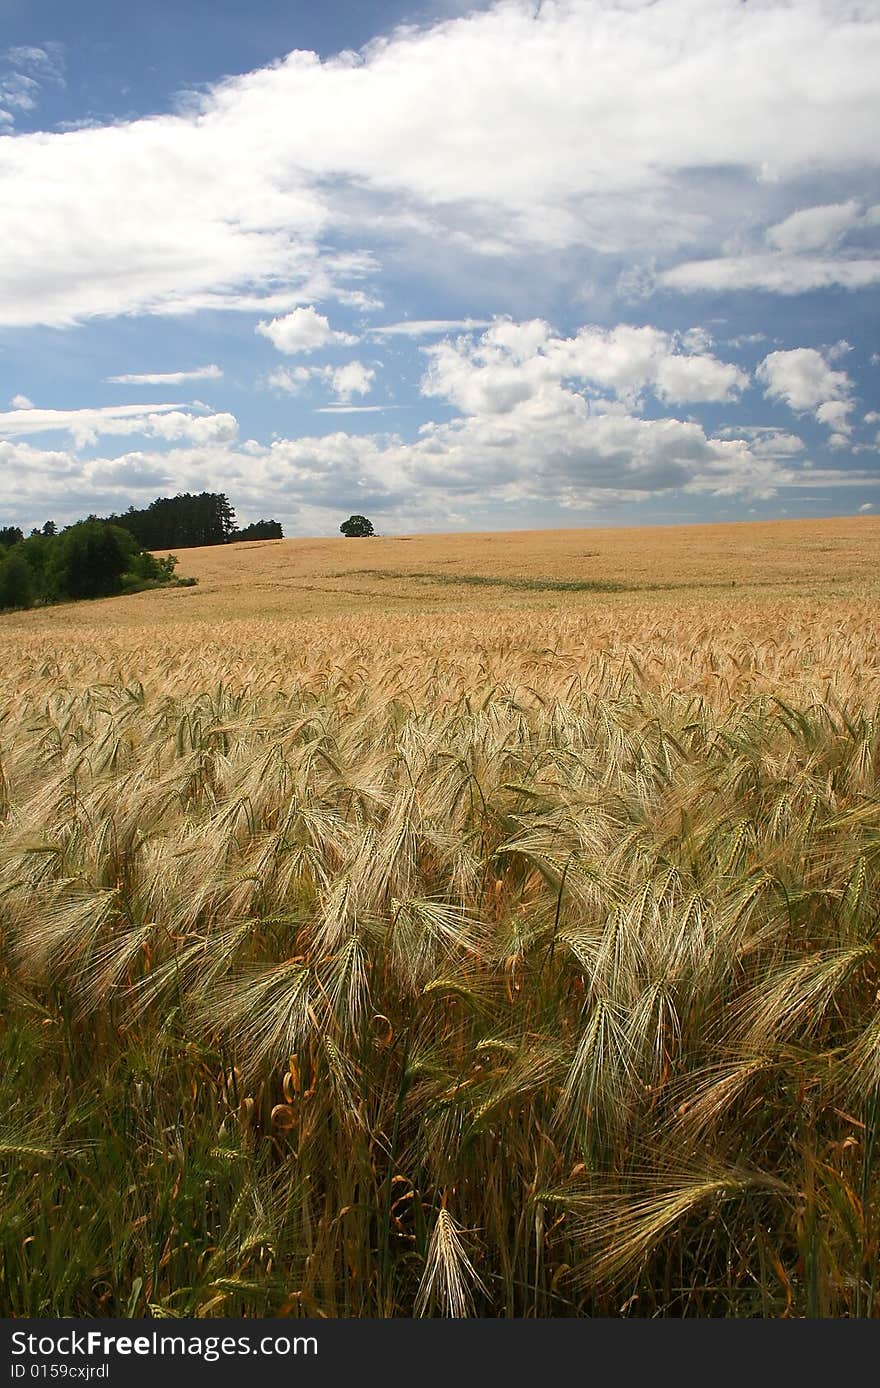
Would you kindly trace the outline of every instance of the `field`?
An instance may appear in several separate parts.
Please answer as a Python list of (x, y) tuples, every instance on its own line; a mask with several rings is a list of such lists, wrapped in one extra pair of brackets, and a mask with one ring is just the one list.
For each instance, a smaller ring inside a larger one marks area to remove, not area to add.
[(880, 1118), (880, 660), (880, 520), (848, 519), (749, 525), (268, 542), (180, 553), (199, 586), (0, 617), (0, 1310), (4, 1315), (221, 1316), (877, 1316), (880, 1179), (875, 1158)]

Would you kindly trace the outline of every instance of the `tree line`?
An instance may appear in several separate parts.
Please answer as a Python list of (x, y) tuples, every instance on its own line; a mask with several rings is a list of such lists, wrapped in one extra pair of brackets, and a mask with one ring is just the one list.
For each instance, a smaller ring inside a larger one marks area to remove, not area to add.
[(141, 548), (129, 530), (96, 519), (77, 523), (60, 532), (50, 523), (25, 538), (17, 527), (3, 527), (0, 531), (0, 609), (28, 608), (37, 605), (110, 596), (176, 583), (181, 584), (195, 581), (175, 578), (176, 555), (158, 558)]
[(144, 549), (153, 550), (209, 546), (244, 541), (284, 538), (281, 524), (274, 520), (261, 520), (242, 528), (236, 527), (234, 510), (225, 494), (204, 492), (199, 494), (184, 493), (172, 498), (158, 498), (143, 510), (130, 507), (123, 514), (113, 514), (103, 518), (106, 522), (128, 530)]
[(0, 609), (28, 608), (39, 604), (111, 596), (152, 587), (196, 582), (175, 577), (176, 556), (158, 558), (149, 551), (223, 544), (241, 541), (284, 538), (281, 525), (276, 520), (261, 520), (242, 528), (236, 527), (234, 510), (225, 494), (205, 492), (157, 499), (147, 507), (101, 517), (94, 514), (60, 531), (51, 519), (26, 537), (19, 526), (0, 526)]

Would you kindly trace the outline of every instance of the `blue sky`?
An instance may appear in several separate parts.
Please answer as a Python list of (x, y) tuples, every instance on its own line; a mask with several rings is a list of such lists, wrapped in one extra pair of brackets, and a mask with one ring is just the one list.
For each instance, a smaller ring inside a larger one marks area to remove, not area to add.
[(273, 516), (292, 534), (333, 534), (352, 511), (367, 513), (381, 533), (858, 514), (880, 510), (880, 3), (870, 0), (509, 0), (496, 4), (302, 3), (154, 0), (149, 7), (0, 0), (0, 522), (28, 526), (138, 505), (181, 490), (226, 490), (242, 522)]

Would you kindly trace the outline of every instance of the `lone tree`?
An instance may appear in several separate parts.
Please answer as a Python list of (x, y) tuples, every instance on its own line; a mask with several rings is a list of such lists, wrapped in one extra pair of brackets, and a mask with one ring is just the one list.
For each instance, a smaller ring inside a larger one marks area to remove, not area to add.
[(340, 532), (347, 537), (369, 537), (374, 535), (373, 526), (369, 519), (361, 515), (353, 515), (340, 525)]

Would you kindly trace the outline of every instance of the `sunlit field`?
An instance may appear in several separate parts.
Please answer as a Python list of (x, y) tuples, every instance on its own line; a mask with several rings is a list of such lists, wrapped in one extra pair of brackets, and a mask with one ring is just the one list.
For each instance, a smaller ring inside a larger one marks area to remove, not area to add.
[(0, 616), (0, 1162), (0, 1306), (5, 1315), (220, 1316), (877, 1316), (880, 1179), (875, 1158), (880, 1117), (880, 660), (880, 521), (863, 518), (721, 527), (265, 542), (180, 553), (178, 570), (199, 586)]

